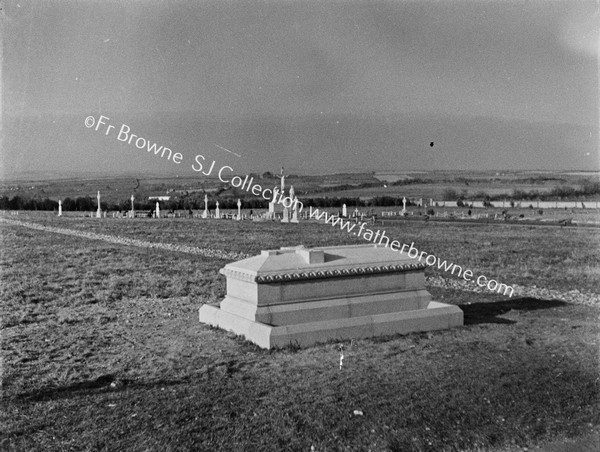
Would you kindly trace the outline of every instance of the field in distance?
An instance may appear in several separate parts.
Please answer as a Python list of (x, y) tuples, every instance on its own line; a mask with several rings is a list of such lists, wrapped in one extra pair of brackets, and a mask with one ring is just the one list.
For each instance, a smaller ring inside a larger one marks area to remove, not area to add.
[[(431, 172), (381, 173), (351, 173), (320, 175), (286, 175), (286, 186), (294, 185), (296, 194), (302, 199), (324, 197), (338, 197), (367, 199), (384, 196), (442, 200), (450, 190), (467, 199), (481, 198), (486, 195), (494, 196), (503, 195), (509, 196), (517, 190), (523, 192), (536, 191), (543, 193), (562, 186), (579, 187), (583, 184), (600, 182), (599, 172), (489, 172), (436, 171)], [(248, 198), (254, 196), (246, 191), (234, 188), (214, 177), (185, 176), (134, 175), (114, 177), (90, 177), (54, 179), (5, 180), (0, 183), (0, 196), (59, 199), (83, 197), (95, 197), (97, 191), (101, 192), (103, 201), (114, 203), (125, 202), (134, 192), (138, 200), (146, 199), (150, 196), (195, 197), (211, 196)], [(267, 188), (281, 185), (277, 173), (251, 173), (255, 183)], [(600, 200), (600, 196), (596, 195), (589, 199)]]

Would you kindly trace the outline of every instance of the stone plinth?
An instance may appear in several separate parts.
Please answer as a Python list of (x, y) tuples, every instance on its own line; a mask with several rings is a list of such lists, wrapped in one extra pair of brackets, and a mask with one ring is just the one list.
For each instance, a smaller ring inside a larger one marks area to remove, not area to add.
[(431, 301), (431, 295), (425, 289), (424, 264), (383, 246), (371, 245), (310, 248), (299, 247), (263, 251), (260, 255), (226, 265), (220, 272), (227, 277), (227, 296), (217, 305), (205, 305), (200, 308), (199, 317), (201, 322), (232, 331), (265, 348), (295, 344), (306, 346), (333, 339), (365, 338), (374, 336), (449, 328), (463, 324), (463, 313), (458, 307)]

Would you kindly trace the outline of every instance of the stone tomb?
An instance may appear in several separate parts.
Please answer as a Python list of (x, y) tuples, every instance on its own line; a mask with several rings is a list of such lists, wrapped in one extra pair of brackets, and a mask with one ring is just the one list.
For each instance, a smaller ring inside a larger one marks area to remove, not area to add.
[(431, 296), (425, 288), (424, 270), (426, 265), (381, 245), (359, 245), (307, 249), (302, 246), (262, 251), (260, 255), (229, 264), (219, 271), (227, 277), (227, 295), (219, 304), (202, 306), (199, 311), (200, 321), (241, 335), (263, 348), (282, 347), (291, 344), (306, 346), (333, 339), (367, 338), (375, 336), (450, 328), (463, 325), (463, 313), (458, 307), (431, 301)]

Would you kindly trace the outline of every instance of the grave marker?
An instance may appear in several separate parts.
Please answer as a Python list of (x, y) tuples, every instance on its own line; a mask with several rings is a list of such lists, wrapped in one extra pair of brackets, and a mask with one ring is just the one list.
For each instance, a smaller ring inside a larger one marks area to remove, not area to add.
[(208, 206), (207, 208), (208, 202), (208, 198), (206, 194), (204, 196), (204, 200), (205, 206), (204, 210), (202, 214), (202, 218), (206, 219), (208, 216)]
[(463, 312), (456, 306), (431, 301), (431, 295), (425, 289), (424, 263), (383, 246), (367, 245), (309, 248), (301, 246), (262, 251), (260, 255), (228, 264), (220, 272), (227, 277), (227, 294), (221, 302), (215, 305), (205, 304), (199, 310), (199, 321), (242, 335), (262, 348), (283, 347), (291, 344), (306, 346), (334, 339), (339, 340), (426, 331), (449, 328), (463, 324)]
[(100, 193), (98, 190), (97, 195), (97, 205), (98, 203), (96, 214), (96, 218), (100, 218), (102, 217), (101, 204), (100, 197)]

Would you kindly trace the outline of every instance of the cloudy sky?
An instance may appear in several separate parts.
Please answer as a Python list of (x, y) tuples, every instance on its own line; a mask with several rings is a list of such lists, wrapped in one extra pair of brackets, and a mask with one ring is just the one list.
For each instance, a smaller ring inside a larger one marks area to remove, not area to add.
[[(4, 6), (2, 172), (7, 175), (25, 171), (174, 173), (191, 174), (195, 154), (234, 167), (237, 172), (277, 170), (283, 165), (288, 172), (305, 173), (366, 170), (387, 171), (458, 169), (599, 169), (598, 27), (600, 6), (596, 1), (299, 1), (40, 1), (12, 0)], [(86, 128), (84, 121), (89, 116), (106, 116), (115, 133), (124, 123), (138, 136), (184, 155), (180, 166), (117, 139), (117, 134)]]

